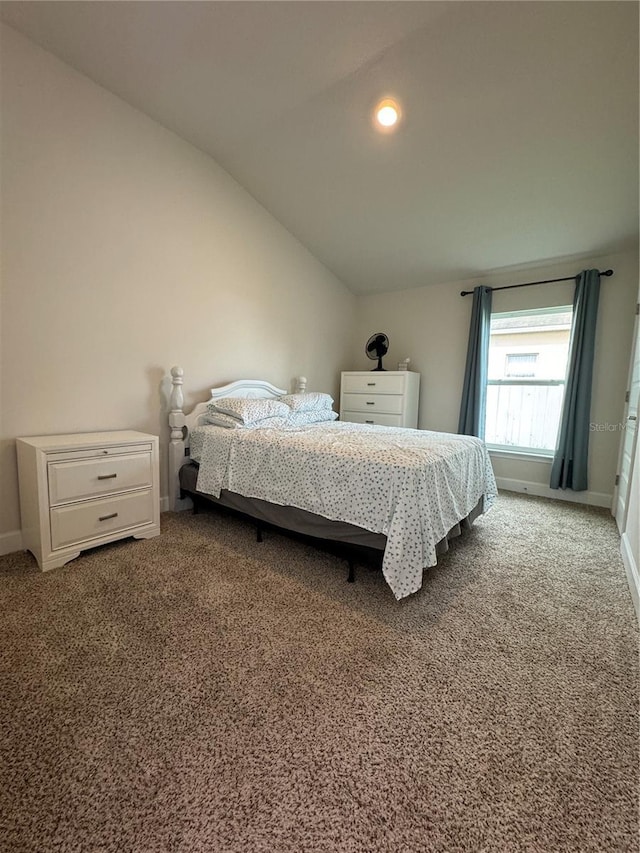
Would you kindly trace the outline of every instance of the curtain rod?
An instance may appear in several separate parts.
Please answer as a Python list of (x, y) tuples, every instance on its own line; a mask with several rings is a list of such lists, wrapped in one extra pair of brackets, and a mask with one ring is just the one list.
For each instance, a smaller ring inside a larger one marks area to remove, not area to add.
[[(578, 276), (570, 276), (556, 279), (532, 282), (514, 285), (493, 288), (489, 287), (488, 289), (494, 291), (498, 291), (502, 290), (548, 283), (553, 283), (565, 281), (575, 280)], [(611, 269), (600, 272), (600, 276), (609, 276), (613, 275), (614, 271)], [(460, 296), (472, 295), (474, 291), (461, 291)]]

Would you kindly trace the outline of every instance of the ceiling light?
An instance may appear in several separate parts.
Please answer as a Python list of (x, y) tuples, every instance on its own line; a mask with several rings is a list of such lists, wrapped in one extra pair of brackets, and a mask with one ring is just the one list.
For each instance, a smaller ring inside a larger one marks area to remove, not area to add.
[(388, 130), (392, 129), (398, 123), (400, 116), (400, 109), (397, 103), (392, 99), (386, 98), (379, 102), (376, 106), (374, 113), (376, 122), (381, 129)]

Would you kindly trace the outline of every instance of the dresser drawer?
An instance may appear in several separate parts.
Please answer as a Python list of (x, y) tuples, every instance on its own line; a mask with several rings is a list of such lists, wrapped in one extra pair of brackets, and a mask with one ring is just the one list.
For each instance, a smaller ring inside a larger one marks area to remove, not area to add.
[(105, 536), (120, 531), (152, 523), (154, 518), (154, 508), (153, 493), (150, 489), (86, 502), (53, 508), (50, 512), (52, 549), (57, 549)]
[(376, 412), (368, 412), (370, 413), (351, 411), (345, 411), (341, 416), (341, 420), (349, 422), (387, 426), (399, 427), (403, 426), (403, 418), (401, 414), (388, 414)]
[(344, 393), (342, 396), (342, 406), (345, 411), (368, 412), (383, 412), (391, 414), (401, 414), (403, 410), (404, 399), (401, 395), (367, 394)]
[(355, 374), (344, 373), (342, 379), (342, 393), (403, 394), (405, 389), (406, 376), (395, 374), (386, 375), (382, 372), (354, 373)]
[(121, 491), (150, 487), (152, 483), (152, 460), (150, 451), (118, 456), (49, 463), (48, 468), (49, 494), (50, 504), (55, 505)]

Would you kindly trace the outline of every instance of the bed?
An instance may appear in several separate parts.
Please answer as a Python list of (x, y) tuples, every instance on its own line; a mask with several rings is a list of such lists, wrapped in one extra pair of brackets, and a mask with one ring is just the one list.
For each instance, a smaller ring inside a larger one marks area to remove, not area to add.
[[(169, 421), (171, 432), (169, 448), (171, 485), (170, 508), (176, 510), (206, 500), (239, 512), (257, 521), (316, 538), (381, 551), (383, 575), (398, 600), (419, 590), (424, 569), (436, 564), (438, 554), (447, 549), (449, 541), (490, 508), (496, 496), (496, 484), (486, 447), (480, 439), (444, 433), (348, 423), (332, 420), (298, 426), (272, 419), (278, 426), (256, 429), (229, 429), (208, 422), (208, 413), (229, 400), (286, 401), (289, 393), (263, 380), (242, 380), (212, 389), (210, 399), (197, 405), (188, 415), (183, 412), (183, 369), (174, 366)], [(306, 380), (300, 376), (295, 383), (296, 402), (306, 394)]]

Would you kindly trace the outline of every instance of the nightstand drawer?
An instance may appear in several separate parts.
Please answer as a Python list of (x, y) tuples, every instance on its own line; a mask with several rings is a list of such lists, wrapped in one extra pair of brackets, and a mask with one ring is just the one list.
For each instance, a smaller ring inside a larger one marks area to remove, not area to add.
[(358, 423), (398, 427), (403, 426), (401, 414), (387, 414), (375, 412), (368, 413), (351, 411), (345, 411), (341, 416), (341, 420), (354, 423)]
[(383, 412), (391, 414), (402, 414), (404, 399), (401, 395), (383, 394), (366, 394), (344, 393), (342, 396), (342, 405), (346, 411), (367, 412)]
[(50, 512), (52, 549), (57, 549), (94, 539), (98, 539), (112, 533), (153, 523), (154, 517), (154, 506), (153, 493), (151, 489), (117, 496), (54, 508)]
[(152, 451), (152, 444), (148, 443), (139, 443), (141, 444), (107, 446), (103, 446), (92, 448), (83, 448), (80, 450), (63, 450), (52, 452), (47, 452), (47, 458), (49, 463), (56, 462), (80, 460), (86, 460), (92, 458), (103, 458), (128, 454), (132, 454)]
[(403, 394), (405, 390), (406, 375), (396, 373), (391, 375), (386, 375), (382, 372), (370, 372), (368, 373), (357, 373), (351, 374), (347, 373), (343, 373), (342, 384), (342, 393), (394, 394)]
[(150, 487), (152, 483), (152, 459), (150, 451), (105, 458), (97, 458), (74, 461), (54, 462), (48, 464), (49, 496), (51, 506), (120, 491)]

